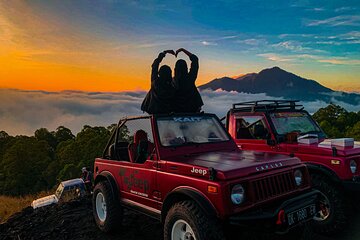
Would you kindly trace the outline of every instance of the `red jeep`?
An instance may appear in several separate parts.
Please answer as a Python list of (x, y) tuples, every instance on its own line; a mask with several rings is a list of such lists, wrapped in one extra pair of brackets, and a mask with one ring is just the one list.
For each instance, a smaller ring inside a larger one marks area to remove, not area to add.
[(246, 102), (234, 104), (232, 108), (228, 111), (226, 119), (226, 127), (231, 136), (234, 138), (239, 148), (243, 150), (254, 150), (266, 152), (286, 154), (293, 157), (294, 156), (299, 158), (308, 166), (314, 188), (320, 190), (324, 195), (320, 205), (322, 210), (315, 217), (315, 228), (318, 232), (330, 234), (343, 230), (346, 225), (349, 214), (348, 193), (358, 192), (360, 189), (360, 172), (357, 166), (360, 162), (360, 142), (353, 142), (353, 139), (326, 139), (326, 136), (319, 126), (297, 101), (291, 101), (263, 100), (261, 101)]
[(94, 169), (95, 186), (93, 196), (93, 211), (95, 220), (99, 228), (106, 233), (118, 227), (122, 219), (122, 208), (128, 208), (158, 219), (164, 224), (164, 240), (195, 239), (200, 240), (223, 239), (224, 234), (223, 226), (245, 225), (253, 227), (258, 226), (264, 231), (285, 232), (292, 228), (300, 230), (303, 223), (311, 219), (319, 210), (319, 191), (310, 189), (310, 177), (306, 166), (299, 159), (283, 155), (239, 150), (234, 141), (214, 114), (191, 114), (154, 115), (121, 119), (110, 139), (102, 157), (95, 160)]

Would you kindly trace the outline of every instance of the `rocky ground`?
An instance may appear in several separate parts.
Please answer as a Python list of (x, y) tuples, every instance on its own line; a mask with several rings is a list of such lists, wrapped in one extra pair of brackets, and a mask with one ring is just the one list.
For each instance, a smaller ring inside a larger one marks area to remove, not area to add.
[[(96, 226), (92, 214), (92, 208), (90, 199), (82, 199), (60, 205), (56, 205), (35, 210), (29, 207), (14, 215), (5, 223), (0, 225), (0, 240), (51, 239), (90, 239), (111, 239), (133, 240), (162, 239), (162, 225), (155, 220), (142, 215), (125, 210), (125, 214), (123, 223), (117, 232), (111, 235), (102, 233)], [(360, 239), (360, 217), (358, 213), (348, 230), (340, 236), (328, 238), (311, 234), (305, 239), (328, 240), (345, 240)], [(247, 233), (246, 239), (258, 239), (254, 233)], [(233, 239), (239, 239), (238, 235)]]
[(161, 239), (162, 235), (161, 230), (161, 226), (157, 221), (142, 215), (126, 211), (123, 223), (117, 234), (110, 235), (102, 233), (95, 224), (92, 214), (92, 207), (90, 199), (82, 199), (59, 205), (55, 205), (34, 210), (30, 206), (21, 212), (14, 215), (5, 223), (0, 225), (0, 240), (11, 239), (22, 240), (29, 239), (33, 240), (46, 239), (105, 239), (124, 239), (122, 240), (131, 239)]

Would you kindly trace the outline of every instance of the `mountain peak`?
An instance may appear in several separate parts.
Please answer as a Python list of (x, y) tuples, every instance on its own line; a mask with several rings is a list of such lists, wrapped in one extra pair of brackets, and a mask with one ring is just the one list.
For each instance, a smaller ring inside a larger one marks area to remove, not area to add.
[(280, 70), (284, 71), (284, 70), (277, 66), (275, 66), (269, 69), (276, 70)]
[(260, 71), (259, 74), (261, 74), (263, 72), (271, 72), (276, 73), (281, 72), (290, 73), (286, 71), (277, 66), (275, 66), (271, 68), (267, 68)]
[[(264, 93), (268, 96), (277, 97), (281, 97), (289, 99), (297, 99), (305, 101), (321, 100), (327, 102), (331, 101), (332, 98), (336, 98), (336, 92), (331, 89), (324, 86), (313, 80), (306, 79), (278, 67), (278, 65), (270, 68), (264, 69), (258, 73), (243, 74), (243, 75), (237, 78), (220, 78), (209, 82), (198, 87), (201, 90), (209, 89), (214, 91), (220, 89), (227, 91), (233, 91), (254, 94)], [(340, 101), (349, 102), (347, 103), (355, 102), (359, 102), (360, 97), (357, 95), (345, 94)]]

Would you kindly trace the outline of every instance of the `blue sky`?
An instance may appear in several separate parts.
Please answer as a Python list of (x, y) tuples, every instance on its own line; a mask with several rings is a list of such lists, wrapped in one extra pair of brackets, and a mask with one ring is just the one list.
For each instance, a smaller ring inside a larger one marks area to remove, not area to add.
[[(146, 89), (148, 84), (149, 65), (160, 50), (185, 47), (200, 56), (201, 66), (198, 84), (207, 82), (217, 77), (238, 75), (250, 72), (257, 72), (265, 68), (277, 66), (306, 78), (317, 80), (322, 84), (337, 90), (354, 91), (360, 92), (360, 1), (306, 1), (267, 1), (249, 0), (203, 1), (196, 0), (188, 1), (134, 1), (107, 0), (99, 1), (15, 1), (0, 3), (0, 13), (3, 17), (3, 26), (15, 29), (20, 37), (10, 40), (19, 49), (25, 45), (27, 52), (31, 46), (31, 51), (42, 54), (33, 54), (27, 60), (75, 66), (84, 70), (84, 78), (91, 78), (93, 88), (89, 89), (73, 86), (65, 81), (57, 84), (61, 87), (42, 85), (41, 79), (46, 76), (39, 76), (28, 89), (61, 90), (68, 89), (93, 90), (110, 78), (108, 86), (116, 86), (117, 90)], [(67, 69), (61, 72), (63, 79), (75, 79), (80, 73), (74, 77), (71, 70)], [(17, 87), (0, 81), (0, 87)], [(175, 59), (168, 59), (164, 62), (173, 65)], [(124, 81), (120, 76), (126, 76), (133, 84)], [(100, 77), (95, 79), (90, 71), (95, 71)], [(123, 87), (114, 84), (117, 80)]]
[[(203, 84), (218, 77), (239, 75), (277, 66), (306, 78), (315, 80), (328, 87), (339, 90), (360, 92), (360, 1), (176, 1), (118, 1), (114, 0), (88, 1), (83, 0), (33, 1), (0, 1), (0, 127), (11, 134), (32, 134), (37, 128), (46, 127), (53, 131), (58, 125), (65, 125), (77, 133), (84, 124), (97, 125), (106, 125), (127, 114), (140, 114), (139, 106), (150, 84), (150, 67), (154, 58), (164, 49), (186, 48), (198, 55), (200, 59), (200, 69), (197, 84)], [(232, 102), (268, 98), (265, 94), (255, 94), (219, 92), (201, 92), (205, 103), (204, 110), (223, 115)], [(303, 104), (312, 112), (328, 103), (317, 101)], [(163, 61), (173, 67), (176, 59), (170, 55)], [(351, 111), (358, 111), (359, 106), (340, 104)], [(180, 57), (187, 59), (182, 53)]]

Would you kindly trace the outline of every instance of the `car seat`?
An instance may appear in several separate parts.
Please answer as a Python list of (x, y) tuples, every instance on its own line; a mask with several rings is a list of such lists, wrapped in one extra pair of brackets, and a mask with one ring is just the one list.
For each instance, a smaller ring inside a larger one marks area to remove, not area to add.
[(268, 132), (262, 124), (258, 124), (254, 126), (254, 137), (258, 139), (266, 139), (267, 137)]
[(253, 139), (253, 136), (251, 134), (249, 129), (245, 127), (240, 127), (237, 131), (237, 139)]
[(152, 143), (148, 140), (147, 133), (143, 130), (137, 130), (134, 135), (133, 142), (134, 143), (129, 144), (128, 149), (130, 160), (131, 162), (136, 163), (144, 163), (148, 157), (151, 153), (154, 147), (153, 143)]

